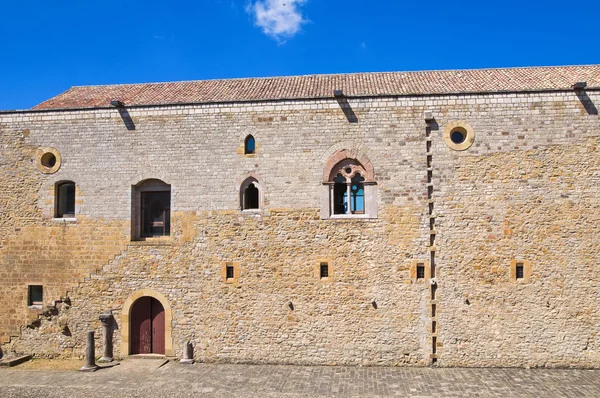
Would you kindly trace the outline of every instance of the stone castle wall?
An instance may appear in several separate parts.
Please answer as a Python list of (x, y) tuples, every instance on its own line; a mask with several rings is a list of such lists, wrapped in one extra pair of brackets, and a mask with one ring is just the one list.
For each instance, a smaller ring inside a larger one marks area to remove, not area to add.
[[(596, 149), (599, 118), (588, 111), (573, 92), (361, 99), (348, 100), (358, 121), (351, 124), (335, 99), (185, 106), (143, 107), (127, 109), (136, 129), (128, 130), (116, 109), (49, 112), (8, 113), (0, 116), (3, 139), (2, 198), (8, 217), (0, 223), (2, 297), (9, 305), (0, 311), (0, 333), (5, 348), (44, 355), (81, 355), (87, 329), (101, 331), (98, 315), (111, 309), (120, 328), (115, 331), (117, 355), (127, 355), (120, 351), (123, 305), (133, 293), (145, 288), (165, 296), (172, 311), (172, 347), (177, 354), (188, 339), (195, 343), (197, 358), (206, 361), (322, 364), (425, 365), (431, 362), (432, 338), (436, 338), (437, 360), (441, 366), (597, 366), (598, 352), (597, 254), (599, 156)], [(342, 148), (363, 154), (374, 164), (378, 212), (377, 219), (321, 219), (323, 170), (329, 157)], [(131, 242), (131, 186), (151, 177), (171, 184), (172, 238)], [(53, 221), (54, 183), (70, 179), (77, 184), (77, 222)], [(238, 186), (251, 172), (259, 176), (264, 187), (264, 210), (258, 214), (240, 212)], [(40, 312), (27, 308), (27, 284), (44, 284), (45, 305), (68, 295), (70, 302), (32, 326), (23, 328)], [(427, 149), (423, 113), (431, 109), (436, 119), (431, 152), (436, 241), (431, 249), (427, 180)], [(452, 151), (443, 140), (444, 125), (456, 120), (468, 121), (475, 133), (474, 146), (464, 151)], [(58, 148), (63, 162), (57, 174), (43, 175), (36, 170), (34, 153), (40, 147)], [(432, 303), (429, 281), (416, 281), (410, 269), (415, 260), (429, 262), (434, 251), (438, 298)], [(528, 282), (509, 282), (509, 266), (514, 259), (531, 262), (532, 275)], [(224, 262), (235, 262), (241, 271), (237, 283), (225, 283), (221, 275)], [(329, 261), (334, 276), (322, 282), (315, 272), (320, 261)], [(243, 155), (243, 141), (249, 133), (257, 139), (256, 155)], [(588, 92), (594, 104), (600, 102), (597, 92)], [(436, 304), (437, 315), (432, 319), (431, 304)]]

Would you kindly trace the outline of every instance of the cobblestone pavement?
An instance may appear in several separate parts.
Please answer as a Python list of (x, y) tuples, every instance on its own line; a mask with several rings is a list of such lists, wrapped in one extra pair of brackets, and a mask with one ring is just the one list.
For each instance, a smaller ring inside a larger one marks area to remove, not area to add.
[(9, 369), (0, 369), (0, 398), (23, 397), (154, 397), (374, 397), (395, 396), (409, 397), (600, 397), (600, 370), (500, 369), (388, 368), (366, 367), (305, 367), (299, 366), (182, 364), (170, 362), (160, 367), (162, 360), (124, 360), (120, 365), (90, 373), (71, 371), (49, 371)]

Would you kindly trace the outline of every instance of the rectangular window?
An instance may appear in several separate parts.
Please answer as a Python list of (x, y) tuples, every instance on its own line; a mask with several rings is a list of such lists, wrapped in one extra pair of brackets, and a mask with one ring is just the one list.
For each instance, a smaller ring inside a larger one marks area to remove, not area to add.
[(419, 279), (424, 279), (425, 277), (425, 267), (423, 263), (419, 263), (418, 265), (417, 263), (416, 274), (416, 278)]
[(64, 182), (56, 186), (56, 195), (55, 200), (56, 202), (55, 217), (58, 218), (74, 217), (75, 213), (75, 184), (72, 182)]
[(234, 266), (232, 265), (227, 265), (226, 268), (226, 279), (233, 279), (234, 277)]
[(522, 263), (516, 263), (516, 279), (523, 279), (524, 277), (524, 264)]
[(30, 285), (28, 288), (28, 305), (30, 306), (37, 305), (41, 306), (43, 303), (43, 287), (38, 285)]
[(328, 265), (327, 263), (321, 263), (320, 266), (320, 277), (321, 279), (326, 278), (328, 278), (329, 274), (329, 270)]
[(141, 192), (141, 210), (142, 232), (142, 237), (163, 236), (170, 236), (170, 206), (171, 196), (170, 192), (160, 191), (162, 192)]

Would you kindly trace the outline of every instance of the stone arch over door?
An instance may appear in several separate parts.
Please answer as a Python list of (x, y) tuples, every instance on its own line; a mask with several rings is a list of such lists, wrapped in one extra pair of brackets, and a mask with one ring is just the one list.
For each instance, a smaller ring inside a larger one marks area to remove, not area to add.
[(132, 309), (135, 302), (142, 297), (151, 297), (157, 300), (162, 306), (164, 310), (164, 318), (165, 328), (164, 332), (165, 344), (165, 356), (174, 356), (172, 337), (172, 310), (166, 297), (160, 293), (151, 289), (141, 289), (130, 295), (126, 300), (123, 306), (121, 317), (121, 355), (131, 355), (131, 326), (130, 322)]

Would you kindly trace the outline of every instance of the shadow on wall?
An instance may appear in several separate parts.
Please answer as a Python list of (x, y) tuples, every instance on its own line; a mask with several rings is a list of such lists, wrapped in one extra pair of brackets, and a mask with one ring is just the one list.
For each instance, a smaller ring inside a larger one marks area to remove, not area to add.
[(135, 125), (128, 112), (125, 108), (119, 106), (118, 110), (121, 117), (128, 131), (129, 130), (135, 130)]
[(347, 119), (349, 123), (358, 123), (358, 119), (356, 115), (352, 109), (346, 98), (336, 98), (337, 101), (339, 105)]
[(0, 348), (0, 359), (4, 358), (3, 357), (3, 352), (1, 346)]
[(598, 110), (589, 97), (585, 91), (577, 91), (576, 94), (578, 98), (584, 107), (588, 114), (589, 115), (598, 115)]

